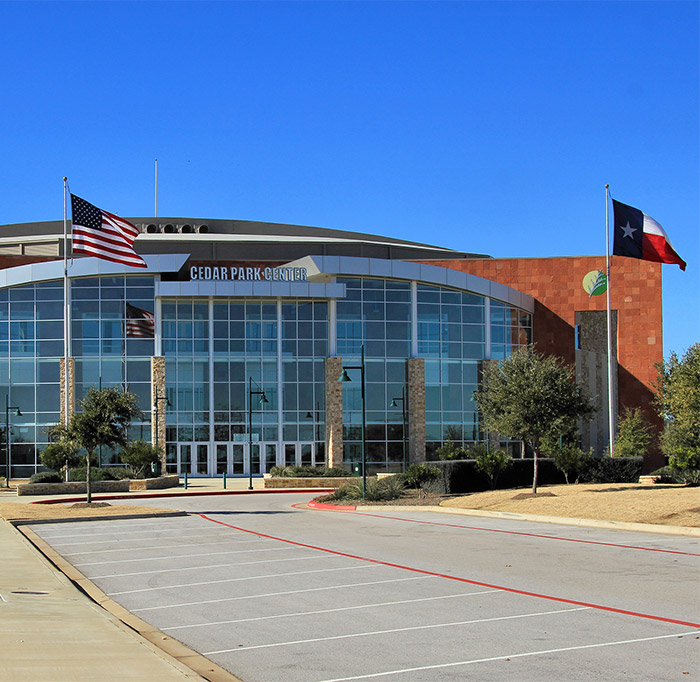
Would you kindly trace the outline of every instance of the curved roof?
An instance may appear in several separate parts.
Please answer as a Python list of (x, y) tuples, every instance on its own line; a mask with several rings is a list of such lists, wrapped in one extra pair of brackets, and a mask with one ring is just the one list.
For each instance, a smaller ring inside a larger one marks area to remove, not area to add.
[[(135, 250), (141, 254), (188, 252), (196, 259), (287, 261), (307, 255), (352, 256), (411, 260), (489, 258), (485, 255), (458, 251), (442, 247), (388, 237), (357, 232), (307, 226), (250, 221), (228, 220), (210, 220), (174, 217), (143, 218), (126, 218), (142, 231), (135, 243)], [(0, 251), (24, 253), (25, 245), (58, 244), (57, 255), (62, 255), (63, 221), (48, 221), (0, 226)], [(14, 247), (20, 251), (7, 251)]]

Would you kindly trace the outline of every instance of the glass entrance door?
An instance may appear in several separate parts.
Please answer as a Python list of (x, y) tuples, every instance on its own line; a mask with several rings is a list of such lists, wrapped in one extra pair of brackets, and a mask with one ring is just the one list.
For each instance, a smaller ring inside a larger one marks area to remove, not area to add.
[(299, 442), (295, 443), (284, 443), (284, 462), (285, 466), (321, 466), (324, 464), (321, 460), (317, 462), (315, 443), (309, 442)]
[(178, 454), (177, 471), (182, 476), (185, 472), (189, 475), (194, 475), (205, 476), (209, 474), (209, 443), (180, 443), (178, 446)]
[(252, 443), (252, 463), (249, 457), (249, 443), (245, 442), (216, 443), (216, 475), (226, 474), (232, 476), (246, 476), (250, 475), (249, 465), (252, 464), (252, 476), (259, 476), (268, 471), (277, 464), (277, 443)]

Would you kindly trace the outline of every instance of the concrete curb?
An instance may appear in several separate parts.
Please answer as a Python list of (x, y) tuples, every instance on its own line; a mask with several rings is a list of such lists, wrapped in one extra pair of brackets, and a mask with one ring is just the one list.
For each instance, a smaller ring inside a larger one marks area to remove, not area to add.
[(7, 522), (16, 527), (20, 526), (40, 524), (46, 524), (89, 521), (120, 520), (135, 519), (172, 517), (187, 516), (189, 513), (182, 511), (165, 511), (161, 512), (132, 514), (109, 515), (97, 516), (71, 517), (44, 519), (10, 519)]
[(637, 523), (575, 518), (493, 511), (476, 510), (424, 505), (420, 506), (403, 505), (335, 505), (311, 501), (307, 506), (317, 509), (330, 511), (387, 512), (391, 511), (430, 512), (469, 516), (515, 520), (582, 527), (662, 534), (678, 536), (700, 537), (700, 528)]
[[(103, 591), (68, 562), (30, 528), (24, 525), (16, 530), (21, 534), (58, 570), (93, 601), (113, 616), (124, 626), (125, 630), (144, 640), (155, 653), (168, 659), (172, 659), (209, 682), (243, 682), (240, 679), (219, 666), (215, 663), (137, 617), (107, 596)], [(67, 521), (80, 521), (84, 519), (75, 518)], [(117, 517), (103, 517), (108, 519)]]

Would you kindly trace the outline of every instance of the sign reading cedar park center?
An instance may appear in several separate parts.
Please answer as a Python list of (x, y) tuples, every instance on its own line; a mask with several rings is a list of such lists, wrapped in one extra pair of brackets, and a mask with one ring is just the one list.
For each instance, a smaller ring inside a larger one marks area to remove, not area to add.
[(259, 281), (278, 281), (289, 282), (307, 281), (307, 269), (300, 267), (288, 267), (284, 266), (276, 267), (263, 267), (216, 265), (191, 265), (190, 270), (190, 280), (197, 280)]

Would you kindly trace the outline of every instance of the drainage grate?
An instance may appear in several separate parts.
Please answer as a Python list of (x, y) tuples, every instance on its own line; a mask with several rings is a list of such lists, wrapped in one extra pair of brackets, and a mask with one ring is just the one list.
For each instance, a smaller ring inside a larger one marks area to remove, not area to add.
[(22, 590), (18, 590), (16, 591), (11, 591), (12, 594), (36, 595), (47, 595), (50, 593), (46, 591), (38, 591)]

